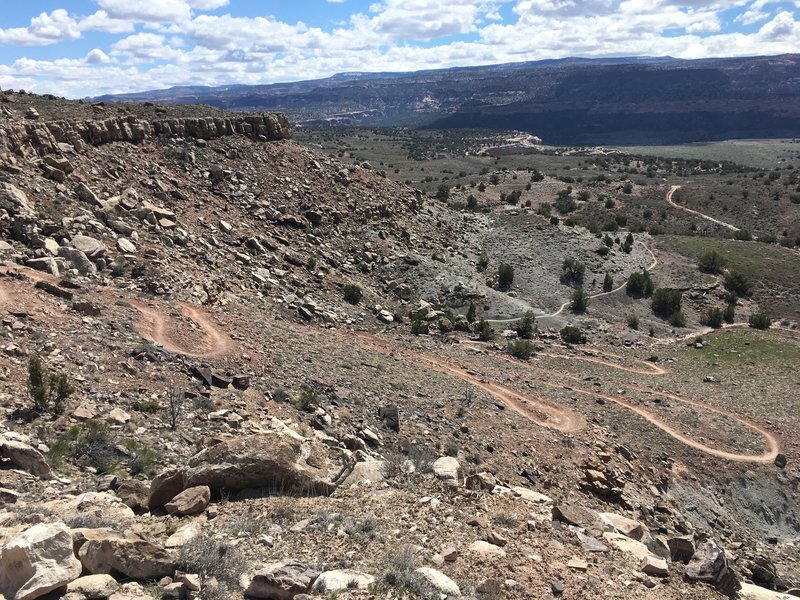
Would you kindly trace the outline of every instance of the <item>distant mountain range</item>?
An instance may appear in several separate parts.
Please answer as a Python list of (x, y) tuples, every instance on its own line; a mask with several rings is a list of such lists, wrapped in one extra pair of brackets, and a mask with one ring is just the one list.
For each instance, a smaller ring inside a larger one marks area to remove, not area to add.
[(147, 101), (163, 103), (200, 103), (236, 111), (283, 111), (298, 125), (345, 125), (512, 129), (529, 131), (543, 138), (545, 143), (571, 144), (675, 143), (743, 138), (800, 137), (800, 54), (764, 57), (681, 60), (670, 58), (567, 59), (400, 73), (341, 73), (326, 79), (256, 86), (184, 87), (96, 98), (103, 101)]

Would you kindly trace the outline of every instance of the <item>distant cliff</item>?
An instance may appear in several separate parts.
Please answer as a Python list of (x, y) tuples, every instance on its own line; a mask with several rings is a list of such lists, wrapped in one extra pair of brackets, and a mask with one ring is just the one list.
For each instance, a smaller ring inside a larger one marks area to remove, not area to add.
[(321, 80), (260, 86), (238, 86), (222, 88), (179, 88), (103, 98), (107, 100), (148, 100), (163, 103), (202, 103), (230, 110), (275, 110), (285, 112), (294, 123), (320, 125), (381, 125), (450, 128), (470, 127), (526, 130), (542, 137), (546, 143), (574, 144), (690, 142), (735, 138), (800, 136), (800, 54), (769, 57), (710, 59), (686, 61), (669, 58), (570, 59), (404, 73), (344, 74)]

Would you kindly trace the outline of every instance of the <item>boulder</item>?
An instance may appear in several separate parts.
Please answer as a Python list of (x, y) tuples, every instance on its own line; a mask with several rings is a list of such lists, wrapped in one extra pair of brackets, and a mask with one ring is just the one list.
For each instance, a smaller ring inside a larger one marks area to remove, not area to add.
[(157, 475), (152, 481), (150, 485), (150, 491), (147, 503), (148, 508), (152, 511), (163, 508), (166, 503), (184, 490), (184, 475), (182, 471), (171, 469), (163, 472)]
[(728, 566), (724, 550), (711, 541), (699, 546), (685, 569), (685, 577), (690, 581), (699, 581), (713, 586), (721, 593), (732, 597), (741, 589), (741, 585), (737, 577)]
[(427, 598), (426, 592), (433, 591), (444, 596), (460, 598), (461, 594), (459, 587), (453, 580), (443, 573), (435, 569), (427, 567), (424, 567), (413, 570), (412, 577), (418, 587)]
[(52, 472), (46, 460), (41, 452), (29, 445), (21, 442), (10, 440), (0, 435), (0, 459), (4, 459), (10, 462), (15, 467), (32, 474), (42, 479), (52, 479)]
[(506, 551), (499, 547), (486, 541), (479, 540), (471, 544), (468, 548), (469, 552), (480, 557), (487, 558), (502, 558), (506, 556)]
[(84, 539), (78, 551), (79, 559), (85, 569), (92, 574), (109, 574), (113, 571), (134, 579), (151, 579), (174, 575), (175, 563), (165, 549), (135, 535), (120, 534), (112, 530), (82, 530)]
[(144, 512), (147, 508), (147, 500), (149, 492), (149, 486), (144, 482), (139, 480), (131, 479), (120, 483), (115, 491), (117, 495), (123, 503), (137, 513)]
[(544, 494), (522, 487), (512, 487), (511, 489), (514, 494), (522, 499), (535, 504), (552, 504), (553, 502), (552, 498)]
[(233, 492), (251, 488), (261, 489), (265, 488), (289, 495), (329, 495), (336, 489), (339, 482), (348, 474), (351, 467), (346, 455), (342, 450), (324, 445), (316, 440), (306, 439), (286, 431), (273, 431), (268, 433), (234, 438), (207, 448), (190, 459), (184, 474), (186, 487), (206, 485), (216, 494), (224, 490)]
[(596, 513), (590, 510), (581, 507), (568, 504), (561, 504), (552, 508), (552, 517), (554, 521), (559, 521), (571, 525), (584, 527), (593, 524), (597, 519)]
[(66, 260), (72, 268), (76, 269), (82, 276), (97, 274), (97, 268), (82, 250), (71, 247), (60, 247), (58, 251), (58, 256)]
[(62, 517), (66, 521), (70, 522), (74, 520), (89, 521), (93, 520), (113, 522), (124, 526), (135, 520), (135, 515), (133, 510), (123, 502), (121, 498), (113, 494), (105, 492), (88, 492), (75, 497), (47, 502), (43, 506)]
[(63, 522), (34, 525), (0, 549), (0, 594), (4, 594), (8, 600), (33, 600), (65, 586), (81, 574), (81, 565), (74, 555), (70, 530)]
[(626, 553), (633, 555), (637, 560), (642, 561), (653, 555), (645, 544), (616, 532), (607, 532), (603, 534), (603, 539), (611, 545), (620, 550)]
[(439, 458), (433, 463), (432, 468), (435, 476), (439, 479), (450, 482), (455, 483), (459, 482), (460, 472), (460, 463), (453, 457), (445, 456)]
[(351, 589), (366, 589), (375, 582), (375, 578), (368, 574), (353, 570), (347, 569), (333, 570), (324, 572), (317, 578), (312, 587), (312, 591), (319, 593), (334, 593), (342, 590)]
[(180, 527), (166, 540), (165, 545), (166, 548), (175, 548), (183, 546), (201, 535), (202, 531), (201, 524), (195, 521), (195, 522), (188, 523)]
[(202, 513), (209, 504), (211, 497), (211, 489), (207, 486), (195, 486), (187, 489), (177, 495), (165, 505), (166, 511), (171, 515), (179, 517)]
[(691, 536), (683, 536), (681, 537), (671, 537), (667, 539), (667, 543), (670, 554), (670, 559), (674, 562), (681, 562), (687, 565), (695, 553), (695, 545)]
[(83, 183), (79, 183), (75, 188), (75, 193), (79, 199), (92, 205), (99, 207), (103, 205), (95, 193)]
[(615, 513), (606, 512), (598, 514), (602, 522), (610, 526), (620, 533), (630, 538), (637, 540), (641, 540), (644, 535), (645, 529), (643, 525), (637, 521)]
[(118, 591), (120, 586), (114, 578), (107, 574), (101, 574), (97, 575), (90, 575), (78, 578), (70, 583), (67, 588), (68, 593), (79, 594), (87, 600), (92, 600), (106, 598)]
[(79, 234), (74, 236), (71, 240), (72, 247), (82, 252), (91, 260), (95, 260), (103, 256), (106, 251), (105, 245), (100, 241), (91, 237)]
[(650, 554), (642, 560), (640, 567), (642, 572), (648, 575), (661, 577), (665, 577), (669, 575), (668, 566), (666, 560), (660, 557)]
[(300, 562), (292, 559), (289, 559), (270, 564), (255, 573), (245, 592), (245, 597), (270, 600), (292, 600), (296, 595), (308, 593), (319, 574)]
[(348, 486), (356, 484), (375, 483), (383, 481), (386, 465), (386, 461), (363, 461), (365, 462), (356, 462), (351, 472), (344, 481), (343, 485)]
[(34, 217), (35, 213), (25, 193), (15, 186), (9, 183), (0, 182), (0, 208), (4, 209), (12, 215), (30, 218)]
[(379, 407), (378, 411), (378, 415), (382, 420), (384, 424), (387, 428), (396, 432), (400, 432), (400, 416), (398, 407), (394, 404)]

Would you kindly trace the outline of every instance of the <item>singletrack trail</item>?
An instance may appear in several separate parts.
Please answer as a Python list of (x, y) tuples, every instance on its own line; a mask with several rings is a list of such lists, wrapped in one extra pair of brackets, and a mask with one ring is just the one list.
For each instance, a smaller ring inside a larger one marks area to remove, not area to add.
[(216, 358), (230, 353), (234, 349), (234, 344), (230, 337), (220, 331), (205, 312), (197, 307), (184, 303), (180, 303), (181, 314), (192, 321), (202, 333), (204, 339), (200, 341), (185, 341), (178, 331), (171, 331), (169, 326), (172, 319), (165, 315), (163, 309), (138, 301), (127, 300), (141, 315), (141, 319), (137, 322), (136, 326), (141, 336), (159, 345), (169, 352), (197, 358)]
[(682, 186), (672, 185), (666, 196), (666, 202), (671, 206), (680, 210), (687, 212), (704, 219), (734, 231), (740, 231), (740, 228), (733, 225), (714, 218), (698, 211), (677, 204), (673, 199), (674, 193), (679, 190)]

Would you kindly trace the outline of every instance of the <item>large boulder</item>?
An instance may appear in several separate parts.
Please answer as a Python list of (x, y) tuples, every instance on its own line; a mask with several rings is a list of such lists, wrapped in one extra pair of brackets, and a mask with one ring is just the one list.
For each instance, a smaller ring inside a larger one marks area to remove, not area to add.
[(105, 245), (100, 241), (94, 238), (80, 234), (74, 236), (71, 240), (71, 246), (82, 252), (91, 260), (95, 260), (103, 256), (106, 251)]
[(269, 600), (290, 600), (299, 594), (306, 594), (310, 591), (312, 585), (320, 574), (298, 561), (290, 559), (270, 564), (255, 573), (245, 592), (246, 597)]
[(170, 515), (178, 517), (192, 515), (202, 513), (209, 504), (211, 497), (211, 492), (209, 486), (195, 486), (187, 489), (177, 495), (165, 505), (165, 509)]
[(78, 556), (84, 568), (91, 574), (109, 574), (116, 572), (133, 579), (152, 579), (173, 575), (175, 570), (174, 561), (164, 548), (135, 535), (122, 534), (106, 529), (82, 530), (76, 543), (79, 547)]
[(691, 581), (698, 581), (712, 585), (723, 594), (733, 597), (742, 588), (738, 578), (728, 566), (724, 550), (711, 541), (699, 546), (685, 570), (685, 577)]
[(74, 528), (81, 527), (97, 527), (99, 523), (105, 522), (125, 526), (135, 520), (135, 514), (131, 508), (123, 503), (122, 499), (108, 492), (87, 492), (78, 496), (50, 501), (42, 506), (59, 515)]
[(184, 490), (184, 475), (183, 471), (172, 469), (159, 474), (151, 481), (149, 496), (147, 500), (147, 506), (151, 511), (163, 508), (170, 500)]
[(15, 186), (9, 183), (0, 182), (0, 208), (4, 209), (12, 215), (16, 215), (29, 218), (35, 215), (34, 211), (25, 193)]
[(455, 483), (459, 482), (461, 473), (461, 468), (459, 463), (456, 458), (448, 456), (438, 458), (433, 464), (432, 467), (434, 473), (437, 478), (451, 483)]
[(93, 275), (97, 273), (97, 268), (83, 251), (77, 249), (72, 247), (60, 247), (58, 250), (58, 256), (66, 260), (72, 268), (76, 269), (80, 275)]
[(12, 465), (20, 469), (28, 472), (42, 479), (48, 479), (52, 478), (52, 472), (46, 460), (41, 452), (29, 445), (18, 441), (10, 440), (0, 435), (0, 459), (8, 460)]
[(205, 449), (190, 459), (184, 474), (186, 487), (209, 486), (214, 494), (225, 490), (234, 492), (246, 489), (260, 489), (265, 488), (287, 495), (330, 495), (349, 472), (351, 463), (340, 449), (327, 446), (319, 442), (285, 432), (274, 431), (268, 433), (231, 439)]
[(81, 574), (81, 564), (74, 556), (70, 530), (63, 522), (35, 525), (5, 545), (0, 551), (0, 592), (9, 600), (33, 600), (65, 586)]

